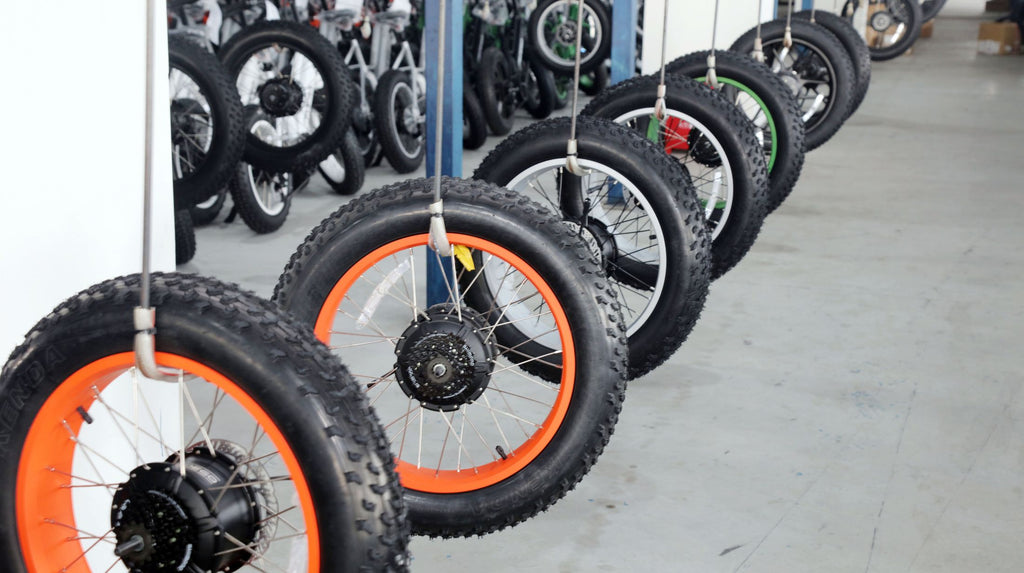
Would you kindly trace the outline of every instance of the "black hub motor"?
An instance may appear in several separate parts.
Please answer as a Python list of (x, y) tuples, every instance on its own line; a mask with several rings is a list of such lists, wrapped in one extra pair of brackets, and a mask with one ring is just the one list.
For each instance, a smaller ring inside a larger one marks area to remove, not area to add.
[(289, 77), (271, 79), (259, 87), (258, 94), (261, 108), (272, 117), (286, 117), (294, 115), (300, 110), (303, 102), (303, 93), (301, 87)]
[(653, 290), (658, 278), (658, 267), (636, 259), (631, 252), (621, 252), (611, 229), (602, 221), (589, 215), (593, 206), (589, 198), (584, 198), (581, 177), (566, 173), (559, 174), (560, 207), (565, 218), (564, 222), (582, 239), (592, 255), (603, 261), (603, 265), (609, 276), (636, 289), (648, 291)]
[(244, 477), (251, 472), (240, 471), (236, 461), (245, 451), (233, 444), (219, 442), (214, 453), (204, 445), (191, 447), (185, 454), (185, 476), (181, 475), (177, 454), (162, 462), (144, 464), (133, 470), (128, 481), (118, 486), (111, 511), (111, 524), (117, 540), (116, 553), (132, 573), (148, 573), (154, 571), (234, 571), (248, 562), (253, 553), (244, 549), (251, 546), (259, 535), (268, 493)]
[(417, 318), (403, 333), (395, 351), (397, 357), (396, 370), (399, 385), (409, 397), (419, 401), (423, 407), (437, 411), (451, 411), (478, 398), (487, 386), (497, 352), (491, 334), (491, 327), (482, 315), (470, 308), (445, 303), (432, 306)]

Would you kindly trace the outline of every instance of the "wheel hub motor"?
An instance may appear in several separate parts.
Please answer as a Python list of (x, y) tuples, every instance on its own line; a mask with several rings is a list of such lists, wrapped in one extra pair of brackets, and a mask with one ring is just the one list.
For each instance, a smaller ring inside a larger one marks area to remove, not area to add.
[(423, 407), (437, 411), (452, 411), (477, 399), (489, 383), (496, 350), (487, 320), (479, 313), (467, 307), (461, 307), (461, 320), (455, 305), (445, 303), (430, 307), (405, 330), (395, 350), (397, 358), (396, 372), (399, 385), (408, 396), (419, 401)]
[(182, 571), (191, 566), (203, 571), (234, 571), (250, 560), (251, 554), (235, 545), (248, 546), (256, 539), (262, 518), (255, 487), (241, 476), (235, 459), (223, 452), (213, 453), (204, 446), (191, 448), (185, 455), (185, 477), (181, 476), (177, 454), (162, 462), (143, 464), (132, 471), (128, 480), (118, 486), (113, 500), (111, 523), (117, 542), (115, 552), (132, 573), (159, 571)]
[(887, 11), (880, 11), (874, 13), (871, 17), (870, 24), (873, 30), (877, 32), (883, 32), (892, 26), (894, 22), (893, 15)]
[(566, 20), (558, 27), (558, 38), (562, 43), (571, 44), (575, 43), (577, 31), (577, 26), (575, 21), (571, 20)]
[(268, 81), (259, 88), (258, 93), (260, 104), (264, 111), (273, 117), (284, 117), (295, 115), (301, 108), (303, 101), (303, 91), (291, 78), (277, 78)]

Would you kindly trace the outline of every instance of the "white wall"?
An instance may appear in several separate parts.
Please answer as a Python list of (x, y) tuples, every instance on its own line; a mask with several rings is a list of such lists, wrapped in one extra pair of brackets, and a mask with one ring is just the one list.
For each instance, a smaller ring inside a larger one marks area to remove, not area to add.
[[(669, 42), (667, 46), (667, 60), (696, 51), (710, 49), (712, 44), (712, 27), (716, 2), (711, 0), (645, 0), (644, 9), (643, 73), (652, 73), (660, 68), (662, 44), (663, 18), (665, 2), (669, 1)], [(715, 48), (726, 49), (741, 35), (757, 24), (758, 0), (720, 0)], [(762, 0), (761, 21), (771, 20), (774, 12), (775, 0)]]
[[(0, 89), (0, 106), (4, 119), (0, 145), (0, 166), (3, 213), (0, 231), (0, 358), (3, 362), (27, 331), (61, 301), (93, 283), (140, 270), (143, 173), (145, 68), (145, 0), (56, 0), (49, 2), (6, 2), (0, 25), (0, 45), (7, 61)], [(157, 77), (155, 146), (154, 269), (174, 270), (168, 106), (164, 0), (157, 0)]]

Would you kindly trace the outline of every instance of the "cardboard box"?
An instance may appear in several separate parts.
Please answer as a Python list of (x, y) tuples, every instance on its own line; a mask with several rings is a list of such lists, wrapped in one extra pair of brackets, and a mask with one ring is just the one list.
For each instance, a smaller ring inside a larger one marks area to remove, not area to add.
[(922, 26), (921, 31), (919, 38), (931, 38), (933, 33), (933, 28), (934, 20), (930, 20)]
[(981, 54), (992, 55), (1019, 55), (1021, 47), (1020, 31), (1016, 23), (1006, 22), (982, 22), (979, 27), (977, 52)]
[(988, 0), (985, 5), (985, 12), (1009, 12), (1011, 8), (1009, 0)]

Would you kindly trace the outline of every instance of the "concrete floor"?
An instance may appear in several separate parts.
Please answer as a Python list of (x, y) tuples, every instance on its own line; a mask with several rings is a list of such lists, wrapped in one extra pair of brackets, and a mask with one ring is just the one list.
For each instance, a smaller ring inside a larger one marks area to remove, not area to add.
[[(687, 343), (664, 367), (632, 384), (615, 436), (597, 465), (573, 493), (542, 515), (506, 532), (469, 540), (413, 540), (414, 571), (756, 571), (760, 572), (1021, 571), (1023, 561), (1024, 363), (1019, 345), (1024, 337), (1024, 289), (1019, 285), (1024, 265), (1024, 166), (1024, 57), (975, 56), (978, 19), (937, 19), (933, 39), (919, 41), (912, 55), (875, 65), (868, 99), (831, 142), (810, 154), (793, 196), (769, 218), (751, 254), (734, 270), (714, 284), (704, 314)], [(343, 200), (317, 184), (294, 199), (292, 215), (280, 233), (255, 237), (240, 222), (201, 229), (197, 259), (181, 269), (219, 276), (268, 295), (287, 259), (308, 231)], [(368, 174), (369, 188), (399, 178), (386, 166)], [(466, 175), (483, 155), (467, 152)]]

